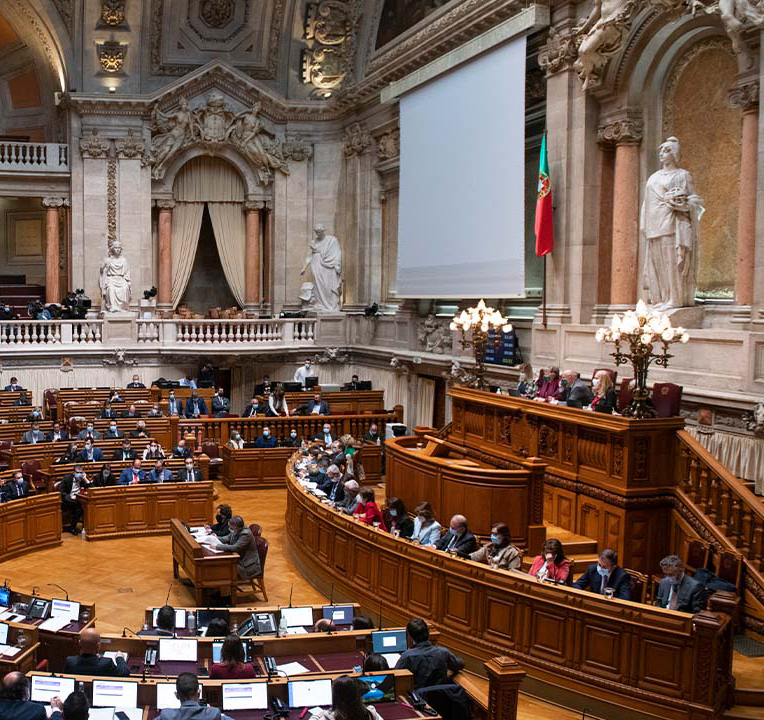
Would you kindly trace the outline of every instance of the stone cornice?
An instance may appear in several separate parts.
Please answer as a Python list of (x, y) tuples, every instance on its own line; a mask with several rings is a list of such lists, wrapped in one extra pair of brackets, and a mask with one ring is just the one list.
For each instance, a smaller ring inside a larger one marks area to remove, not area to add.
[(740, 109), (744, 112), (750, 112), (756, 110), (759, 104), (760, 85), (758, 79), (747, 79), (749, 80), (739, 82), (729, 93), (728, 99), (731, 106)]

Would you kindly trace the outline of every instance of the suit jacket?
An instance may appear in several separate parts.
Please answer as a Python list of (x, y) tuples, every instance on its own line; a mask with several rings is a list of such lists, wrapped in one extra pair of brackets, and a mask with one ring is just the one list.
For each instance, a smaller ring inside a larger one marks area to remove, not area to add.
[(218, 417), (229, 412), (230, 412), (230, 399), (216, 395), (212, 399), (212, 411), (214, 416)]
[[(478, 548), (476, 539), (469, 529), (465, 529), (463, 533), (454, 540), (453, 544), (450, 545), (450, 550), (455, 550), (460, 553), (469, 554), (475, 552)], [(452, 538), (451, 533), (447, 532), (438, 539), (435, 543), (436, 550), (446, 550), (451, 542)]]
[(203, 477), (201, 472), (198, 468), (194, 468), (193, 471), (192, 477), (189, 477), (187, 469), (184, 467), (178, 471), (178, 482), (203, 482)]
[(613, 389), (608, 389), (602, 397), (596, 396), (592, 399), (592, 408), (596, 411), (600, 412), (611, 413), (615, 411), (617, 402), (616, 394)]
[(107, 419), (114, 419), (118, 417), (117, 413), (113, 408), (108, 410), (103, 410), (99, 415), (100, 418)]
[(251, 403), (242, 411), (242, 417), (246, 418), (255, 416), (260, 415), (266, 415), (267, 406), (262, 406), (258, 404), (257, 408), (254, 408)]
[(137, 458), (136, 453), (132, 448), (125, 456), (123, 448), (119, 448), (114, 451), (112, 456), (112, 460), (120, 461), (125, 460), (133, 460)]
[(30, 485), (25, 479), (20, 486), (11, 480), (10, 480), (4, 484), (0, 490), (0, 495), (4, 501), (8, 501), (28, 497), (30, 490)]
[[(677, 590), (678, 598), (676, 610), (681, 612), (692, 613), (698, 613), (706, 607), (706, 596), (704, 586), (692, 577), (685, 574), (680, 582)], [(663, 578), (660, 582), (657, 596), (655, 604), (659, 607), (668, 608), (672, 584), (672, 578)]]
[(27, 430), (23, 435), (21, 441), (23, 443), (30, 443), (45, 442), (45, 436), (43, 432), (39, 430), (36, 431), (32, 430)]
[(118, 657), (114, 662), (109, 658), (103, 657), (92, 654), (80, 654), (82, 655), (67, 656), (64, 669), (64, 674), (91, 675), (113, 677), (125, 677), (129, 675), (130, 671), (124, 659)]
[[(61, 429), (59, 438), (57, 441), (69, 441), (69, 435), (67, 431)], [(46, 434), (45, 439), (46, 442), (51, 442), (56, 441), (54, 438), (54, 434), (53, 429)]]
[(109, 439), (120, 439), (124, 438), (124, 432), (118, 429), (113, 434), (110, 428), (104, 434), (104, 438)]
[(381, 437), (379, 433), (373, 436), (369, 431), (363, 437), (363, 441), (365, 442), (377, 444), (378, 440), (380, 443), (385, 439)]
[(255, 539), (252, 533), (248, 527), (244, 527), (238, 534), (229, 534), (220, 538), (220, 543), (217, 548), (231, 553), (235, 552), (239, 554), (238, 571), (239, 576), (245, 579), (250, 579), (261, 574), (261, 567)]
[(132, 383), (128, 383), (126, 387), (129, 388), (146, 388), (145, 384), (138, 382), (130, 382)]
[(179, 446), (174, 447), (172, 452), (172, 456), (176, 458), (184, 458), (191, 457), (191, 448), (187, 447), (181, 449)]
[[(607, 586), (614, 588), (614, 596), (619, 599), (630, 600), (630, 578), (627, 572), (619, 566), (616, 566), (608, 577)], [(586, 572), (580, 576), (573, 586), (580, 589), (588, 589), (592, 592), (602, 595), (602, 578), (597, 571), (598, 563), (593, 563), (588, 568)]]
[[(185, 408), (185, 413), (187, 417), (194, 417), (194, 405), (193, 398), (187, 398)], [(200, 397), (197, 400), (199, 411), (198, 415), (207, 415), (208, 413), (207, 407), (204, 398)]]
[(196, 701), (190, 700), (182, 703), (180, 708), (170, 709), (163, 709), (156, 720), (221, 720), (222, 715), (219, 709), (209, 706), (203, 706)]
[(100, 448), (94, 447), (92, 450), (92, 460), (88, 459), (87, 452), (84, 448), (77, 454), (76, 461), (79, 462), (99, 462), (104, 460), (103, 452)]
[(567, 386), (562, 394), (561, 399), (565, 401), (567, 405), (571, 407), (582, 408), (583, 406), (590, 405), (594, 397), (591, 389), (584, 381), (579, 378), (571, 385)]
[(329, 442), (326, 441), (326, 435), (321, 430), (316, 436), (320, 441), (324, 443), (325, 447), (329, 447), (330, 444), (336, 440), (336, 436), (332, 433), (329, 434)]
[(37, 412), (32, 412), (26, 417), (27, 422), (40, 422), (44, 419), (43, 418), (42, 414)]
[(173, 399), (168, 399), (168, 414), (172, 415), (176, 414), (183, 417), (184, 412), (183, 408), (183, 404), (181, 400), (177, 398)]
[(124, 418), (131, 418), (140, 419), (142, 416), (140, 410), (136, 409), (135, 413), (131, 414), (129, 410), (126, 410), (122, 412), (121, 417)]
[[(123, 469), (119, 479), (119, 485), (131, 485), (133, 478), (133, 470), (132, 466), (127, 468)], [(139, 483), (144, 483), (145, 481), (146, 475), (145, 471), (141, 469), (138, 472)]]
[(142, 431), (137, 429), (132, 430), (129, 435), (130, 438), (149, 437), (150, 434), (147, 428), (144, 428)]
[(267, 438), (261, 435), (256, 439), (255, 444), (255, 448), (274, 448), (278, 446), (278, 442), (276, 438), (272, 436)]
[(46, 720), (46, 716), (45, 705), (30, 701), (4, 699), (0, 699), (0, 717), (6, 720)]
[(5, 392), (6, 391), (17, 391), (25, 389), (22, 386), (18, 385), (8, 385), (4, 387)]
[[(63, 477), (60, 483), (59, 490), (62, 495), (69, 496), (72, 492), (74, 481), (74, 477), (72, 473)], [(90, 481), (81, 483), (81, 488), (85, 489), (93, 483), (89, 482)]]
[(99, 473), (92, 482), (94, 487), (107, 487), (116, 486), (118, 479), (114, 473), (112, 473), (107, 477), (105, 478)]
[(342, 476), (334, 484), (328, 476), (323, 476), (327, 479), (318, 486), (322, 491), (326, 493), (329, 499), (339, 503), (343, 501), (345, 496), (344, 489), (344, 484)]
[(321, 400), (318, 404), (313, 398), (307, 404), (308, 414), (313, 414), (315, 408), (317, 405), (319, 409), (318, 412), (319, 415), (329, 415), (329, 404), (325, 400)]
[(156, 468), (152, 468), (152, 470), (150, 471), (146, 480), (147, 483), (168, 483), (173, 482), (173, 474), (171, 470), (164, 468), (161, 472), (161, 476), (157, 473)]
[(92, 433), (88, 433), (87, 429), (80, 431), (76, 439), (84, 440), (91, 436), (93, 440), (98, 440), (102, 439), (102, 433), (94, 428)]

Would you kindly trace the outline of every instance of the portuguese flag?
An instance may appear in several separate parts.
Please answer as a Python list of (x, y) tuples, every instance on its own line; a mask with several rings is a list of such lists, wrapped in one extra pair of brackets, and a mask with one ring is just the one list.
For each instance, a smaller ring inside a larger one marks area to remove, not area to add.
[(552, 252), (554, 244), (552, 195), (547, 154), (547, 142), (546, 133), (544, 133), (541, 146), (537, 204), (535, 220), (536, 254), (540, 257)]

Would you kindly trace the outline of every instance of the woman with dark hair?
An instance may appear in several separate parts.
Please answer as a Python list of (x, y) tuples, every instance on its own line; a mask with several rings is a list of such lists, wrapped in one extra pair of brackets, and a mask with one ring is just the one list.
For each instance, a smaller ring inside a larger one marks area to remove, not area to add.
[(229, 504), (220, 504), (216, 510), (215, 522), (212, 526), (205, 525), (208, 535), (213, 533), (220, 537), (224, 536), (229, 533), (228, 522), (232, 515), (232, 510)]
[(229, 634), (229, 628), (228, 623), (225, 619), (217, 617), (219, 618), (213, 618), (209, 623), (204, 634), (205, 637), (221, 637), (226, 638)]
[(390, 669), (387, 660), (383, 655), (375, 653), (371, 653), (367, 655), (366, 654), (363, 665), (363, 673), (370, 672), (385, 671)]
[(310, 717), (322, 720), (383, 720), (372, 705), (364, 705), (362, 701), (361, 684), (354, 678), (344, 675), (335, 679), (332, 684), (332, 709), (324, 710)]
[(404, 502), (400, 498), (393, 497), (388, 499), (385, 515), (385, 521), (391, 534), (407, 539), (411, 538), (414, 527), (414, 522), (408, 515)]
[(432, 546), (440, 538), (441, 526), (437, 521), (431, 506), (428, 502), (422, 502), (414, 510), (415, 516), (411, 540), (424, 546)]
[(94, 477), (93, 484), (96, 487), (102, 487), (117, 486), (117, 477), (111, 472), (111, 463), (105, 463)]
[(544, 543), (541, 554), (535, 558), (528, 572), (539, 580), (570, 585), (572, 581), (571, 566), (570, 561), (566, 558), (563, 547), (559, 540), (551, 538)]
[(461, 555), (477, 562), (485, 563), (496, 569), (512, 570), (520, 567), (522, 560), (521, 552), (511, 543), (510, 528), (504, 523), (495, 523), (491, 529), (491, 542), (485, 545), (476, 551), (468, 555)]
[(272, 395), (269, 396), (268, 403), (268, 408), (267, 415), (272, 417), (283, 416), (289, 416), (290, 414), (288, 406), (285, 397), (283, 385), (279, 383)]
[(231, 634), (226, 637), (221, 648), (221, 662), (213, 664), (209, 677), (212, 679), (250, 679), (256, 676), (254, 669), (251, 663), (244, 663), (244, 650), (241, 639), (235, 634)]
[(375, 501), (375, 493), (373, 488), (369, 487), (363, 487), (359, 494), (360, 500), (354, 512), (360, 522), (368, 525), (372, 525), (378, 522), (380, 528), (385, 531), (387, 530), (384, 519), (378, 506)]
[(54, 464), (70, 464), (76, 462), (76, 458), (78, 453), (77, 448), (77, 443), (73, 442), (68, 443), (66, 451), (58, 458), (54, 462)]

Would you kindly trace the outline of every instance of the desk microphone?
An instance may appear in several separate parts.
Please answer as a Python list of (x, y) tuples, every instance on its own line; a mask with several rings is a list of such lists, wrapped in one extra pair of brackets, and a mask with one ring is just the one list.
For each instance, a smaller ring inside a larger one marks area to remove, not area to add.
[(128, 627), (123, 627), (122, 636), (124, 638), (126, 638), (126, 631), (130, 632), (133, 636), (137, 637), (141, 637), (137, 633)]
[(383, 630), (382, 610), (382, 603), (380, 600), (379, 611), (379, 630)]
[(61, 586), (55, 583), (46, 583), (46, 586), (52, 586), (57, 588), (64, 592), (66, 596), (66, 601), (69, 601), (69, 595), (67, 591)]
[(168, 605), (169, 599), (170, 594), (172, 589), (174, 585), (174, 578), (168, 590), (167, 596), (166, 599), (165, 606)]
[(289, 604), (289, 608), (293, 607), (292, 606), (292, 602), (293, 588), (293, 583), (290, 590)]
[(333, 606), (333, 593), (334, 587), (332, 582), (331, 589), (329, 604), (331, 606)]

